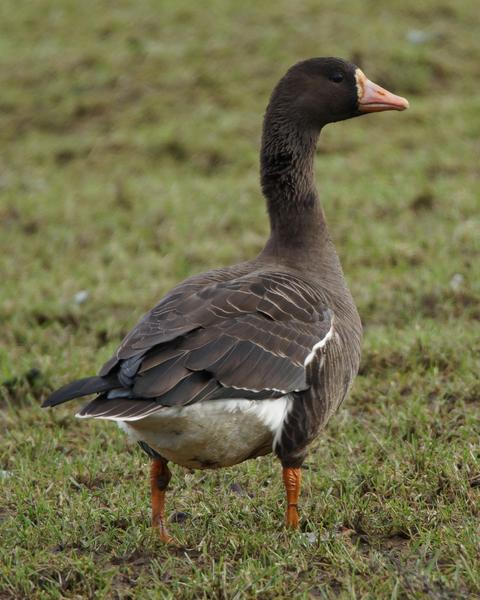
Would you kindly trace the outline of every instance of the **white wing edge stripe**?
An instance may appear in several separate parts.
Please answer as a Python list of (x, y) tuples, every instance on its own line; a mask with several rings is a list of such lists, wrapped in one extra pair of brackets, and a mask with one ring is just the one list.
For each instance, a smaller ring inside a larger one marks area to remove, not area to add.
[(304, 366), (305, 368), (311, 363), (315, 356), (318, 350), (322, 349), (327, 343), (333, 335), (334, 320), (332, 315), (332, 318), (330, 328), (325, 337), (318, 342), (314, 345), (311, 351), (306, 358), (304, 362)]
[(155, 409), (137, 416), (130, 417), (114, 416), (107, 416), (107, 417), (100, 415), (93, 415), (89, 414), (83, 415), (79, 413), (75, 414), (75, 417), (81, 419), (92, 419), (90, 418), (98, 419), (116, 421), (136, 421), (148, 417), (152, 413), (160, 409), (156, 408)]
[(266, 387), (259, 389), (248, 388), (244, 386), (241, 387), (230, 384), (225, 384), (220, 380), (217, 381), (225, 388), (229, 388), (234, 389), (240, 391), (247, 391), (256, 393), (260, 393), (265, 391), (269, 391), (278, 392), (284, 394), (288, 394), (288, 391), (270, 387)]

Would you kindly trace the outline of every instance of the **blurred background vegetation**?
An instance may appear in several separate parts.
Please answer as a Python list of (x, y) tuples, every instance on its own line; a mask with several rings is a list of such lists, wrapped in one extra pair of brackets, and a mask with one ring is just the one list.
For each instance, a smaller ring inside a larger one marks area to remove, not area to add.
[[(478, 2), (435, 0), (353, 1), (188, 2), (184, 0), (7, 1), (0, 4), (0, 537), (0, 597), (36, 598), (85, 597), (237, 597), (448, 598), (479, 596), (479, 445), (480, 254), (479, 183), (480, 126)], [(316, 445), (307, 465), (303, 498), (304, 535), (290, 537), (281, 531), (283, 493), (275, 459), (256, 461), (219, 473), (187, 474), (176, 468), (170, 502), (177, 524), (171, 527), (187, 550), (173, 551), (161, 547), (148, 529), (147, 461), (111, 424), (74, 421), (72, 406), (50, 413), (38, 408), (48, 391), (70, 379), (94, 373), (137, 319), (179, 280), (198, 271), (247, 259), (260, 250), (269, 230), (258, 182), (258, 153), (262, 116), (270, 91), (289, 66), (303, 57), (338, 55), (358, 63), (370, 79), (411, 100), (407, 113), (374, 115), (325, 128), (318, 148), (317, 179), (329, 224), (366, 329), (363, 364), (353, 393)]]

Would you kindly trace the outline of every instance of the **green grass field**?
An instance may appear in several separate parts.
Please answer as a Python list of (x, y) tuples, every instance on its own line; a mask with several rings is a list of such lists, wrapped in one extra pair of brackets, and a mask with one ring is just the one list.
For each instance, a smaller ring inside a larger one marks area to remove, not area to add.
[[(74, 598), (346, 598), (480, 598), (480, 385), (478, 380), (480, 340), (480, 132), (478, 3), (472, 0), (374, 1), (189, 2), (182, 0), (6, 2), (0, 8), (0, 599)], [(292, 62), (318, 54), (353, 58), (371, 79), (410, 99), (407, 113), (374, 115), (328, 127), (322, 134), (317, 161), (318, 186), (342, 263), (365, 326), (363, 362), (351, 395), (313, 447), (306, 464), (301, 502), (302, 532), (290, 534), (282, 530), (284, 495), (278, 461), (270, 457), (218, 472), (188, 472), (174, 467), (168, 508), (174, 519), (170, 529), (185, 548), (164, 548), (149, 527), (148, 459), (110, 423), (76, 421), (74, 403), (53, 411), (39, 409), (48, 392), (73, 378), (93, 374), (143, 313), (178, 281), (193, 273), (250, 258), (260, 250), (269, 228), (259, 187), (257, 158), (262, 117), (271, 88)], [(77, 292), (87, 291), (86, 302), (75, 302)]]

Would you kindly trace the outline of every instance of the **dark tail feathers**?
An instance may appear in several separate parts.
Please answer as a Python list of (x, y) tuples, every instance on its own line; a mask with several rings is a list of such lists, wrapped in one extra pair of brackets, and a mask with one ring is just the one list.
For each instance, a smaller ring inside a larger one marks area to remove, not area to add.
[(108, 391), (120, 385), (116, 376), (102, 377), (94, 376), (75, 381), (64, 386), (54, 392), (43, 402), (42, 407), (50, 407), (58, 405), (75, 398), (84, 396), (96, 393), (100, 393)]

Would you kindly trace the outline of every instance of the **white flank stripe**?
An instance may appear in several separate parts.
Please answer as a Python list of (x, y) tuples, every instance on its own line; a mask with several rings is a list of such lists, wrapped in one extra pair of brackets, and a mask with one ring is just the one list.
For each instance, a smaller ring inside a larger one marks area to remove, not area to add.
[(305, 368), (309, 365), (316, 355), (318, 350), (322, 349), (332, 337), (334, 332), (333, 331), (334, 321), (332, 316), (331, 326), (325, 337), (318, 342), (314, 345), (311, 351), (306, 358), (304, 362), (304, 366)]

